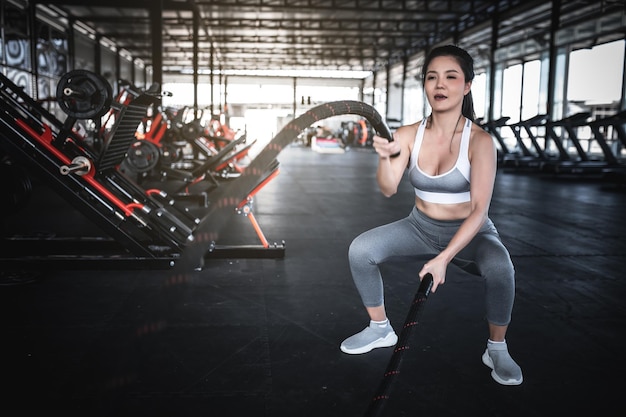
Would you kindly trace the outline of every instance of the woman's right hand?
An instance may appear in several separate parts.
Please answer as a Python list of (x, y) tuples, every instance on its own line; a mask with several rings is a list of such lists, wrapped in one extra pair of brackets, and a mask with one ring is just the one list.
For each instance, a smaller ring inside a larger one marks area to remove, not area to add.
[(399, 141), (395, 139), (395, 132), (394, 135), (394, 141), (389, 141), (388, 139), (375, 135), (373, 138), (373, 146), (375, 150), (378, 154), (380, 158), (384, 159), (388, 158), (392, 155), (398, 154), (400, 152), (401, 148)]

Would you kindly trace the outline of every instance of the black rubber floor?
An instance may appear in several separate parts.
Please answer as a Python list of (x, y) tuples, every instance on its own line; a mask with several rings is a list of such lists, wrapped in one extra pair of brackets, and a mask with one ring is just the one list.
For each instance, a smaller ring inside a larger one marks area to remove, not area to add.
[[(363, 416), (382, 376), (393, 349), (379, 349), (365, 355), (350, 356), (339, 352), (340, 341), (367, 326), (367, 317), (350, 278), (346, 254), (349, 243), (361, 231), (409, 214), (413, 192), (406, 182), (397, 196), (387, 200), (378, 192), (374, 177), (376, 158), (370, 151), (353, 149), (344, 154), (320, 154), (302, 147), (291, 147), (280, 153), (281, 173), (256, 196), (255, 215), (270, 242), (287, 242), (285, 259), (214, 259), (188, 278), (163, 270), (94, 270), (42, 271), (34, 274), (32, 283), (0, 286), (3, 415), (30, 416), (50, 414), (86, 416)], [(624, 385), (626, 310), (626, 191), (595, 181), (545, 179), (535, 175), (500, 171), (490, 214), (512, 255), (517, 271), (517, 297), (508, 338), (510, 352), (524, 370), (524, 383), (512, 388), (497, 384), (480, 360), (487, 338), (481, 279), (450, 267), (447, 283), (429, 297), (385, 411), (386, 416), (517, 416), (616, 415)], [(75, 228), (88, 235), (93, 227), (40, 186), (35, 189), (32, 202), (21, 214), (5, 218), (6, 233), (57, 233)], [(416, 289), (420, 260), (384, 266), (388, 315), (399, 332)], [(234, 215), (223, 243), (258, 244), (257, 238), (245, 217)]]

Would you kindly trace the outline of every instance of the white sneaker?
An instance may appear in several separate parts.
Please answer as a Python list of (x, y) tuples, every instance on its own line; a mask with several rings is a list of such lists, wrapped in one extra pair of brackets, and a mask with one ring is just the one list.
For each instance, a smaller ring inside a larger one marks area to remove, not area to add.
[(487, 348), (482, 356), (483, 363), (492, 369), (491, 376), (497, 382), (503, 385), (520, 385), (523, 380), (522, 372), (521, 369), (509, 354), (506, 342), (502, 343), (492, 343), (488, 342)]
[(396, 345), (398, 338), (390, 324), (383, 327), (370, 321), (370, 325), (360, 332), (344, 340), (340, 347), (341, 351), (348, 354), (359, 354), (366, 353), (376, 348), (390, 347)]

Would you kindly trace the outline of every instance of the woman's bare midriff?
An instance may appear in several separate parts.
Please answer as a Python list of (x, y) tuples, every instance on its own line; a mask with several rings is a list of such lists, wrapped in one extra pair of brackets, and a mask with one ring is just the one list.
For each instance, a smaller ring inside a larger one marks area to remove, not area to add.
[(442, 204), (426, 202), (418, 197), (415, 197), (415, 202), (417, 209), (429, 217), (436, 220), (462, 220), (468, 217), (471, 211), (471, 203), (469, 202), (454, 204)]

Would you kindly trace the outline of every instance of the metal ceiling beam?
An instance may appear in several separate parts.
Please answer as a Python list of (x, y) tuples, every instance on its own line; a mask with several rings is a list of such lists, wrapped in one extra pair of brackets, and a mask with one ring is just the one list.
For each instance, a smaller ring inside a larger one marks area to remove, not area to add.
[[(49, 5), (62, 6), (91, 7), (96, 7), (122, 9), (145, 9), (147, 10), (154, 6), (156, 0), (33, 0), (34, 3)], [(182, 2), (173, 0), (161, 0), (163, 10), (191, 10), (191, 5), (186, 2)]]
[(344, 19), (336, 21), (319, 18), (286, 19), (254, 18), (202, 18), (203, 23), (207, 28), (216, 29), (220, 31), (249, 29), (260, 30), (266, 29), (274, 31), (278, 30), (308, 32), (334, 32), (339, 33), (350, 32), (367, 33), (378, 32), (396, 36), (402, 36), (407, 33), (422, 32), (437, 30), (443, 26), (449, 25), (452, 21), (446, 21), (442, 19), (389, 19), (385, 18), (371, 19)]
[(361, 13), (377, 13), (384, 12), (385, 14), (396, 13), (400, 14), (413, 13), (419, 18), (436, 18), (444, 13), (458, 16), (468, 12), (474, 8), (475, 0), (417, 1), (405, 1), (353, 0), (349, 1), (343, 0), (195, 0), (196, 4), (203, 9), (213, 11), (219, 11), (229, 8), (237, 9), (242, 12), (247, 12), (251, 10), (262, 13), (273, 12), (306, 13), (323, 11), (334, 13), (346, 11), (351, 12), (357, 11)]
[[(470, 48), (492, 42), (489, 29), (497, 12), (499, 28), (498, 42), (518, 42), (538, 29), (544, 37), (550, 23), (549, 14), (545, 12), (545, 1), (533, 0), (249, 0), (37, 0), (37, 4), (46, 5), (67, 14), (70, 21), (78, 21), (92, 27), (99, 36), (112, 40), (115, 45), (127, 50), (136, 58), (156, 67), (157, 49), (162, 52), (163, 71), (182, 71), (189, 74), (197, 64), (204, 72), (207, 59), (222, 70), (279, 67), (319, 68), (327, 65), (360, 70), (374, 70), (399, 62), (439, 42), (458, 39), (461, 34), (470, 34)], [(579, 0), (581, 12), (574, 16), (577, 8), (564, 1), (562, 7), (571, 9), (573, 17), (591, 15), (620, 7), (618, 0), (602, 0), (597, 3)], [(161, 4), (160, 40), (156, 41), (154, 20), (149, 13), (156, 1)], [(472, 33), (473, 27), (488, 29)], [(199, 28), (194, 30), (194, 18)], [(212, 50), (210, 59), (205, 55)]]

